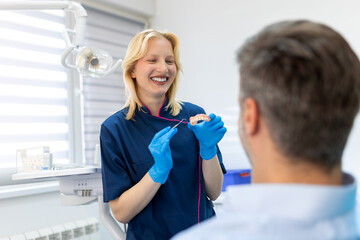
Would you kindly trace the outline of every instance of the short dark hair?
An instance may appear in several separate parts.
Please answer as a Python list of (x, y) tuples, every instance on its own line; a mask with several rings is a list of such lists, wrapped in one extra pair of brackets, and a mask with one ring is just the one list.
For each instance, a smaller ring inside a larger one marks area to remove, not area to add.
[(246, 98), (252, 98), (257, 102), (260, 113), (264, 118), (269, 128), (270, 134), (276, 144), (286, 156), (296, 159), (305, 159), (325, 167), (329, 170), (341, 163), (341, 158), (355, 117), (359, 110), (360, 98), (360, 63), (358, 58), (344, 38), (334, 30), (326, 25), (305, 20), (280, 22), (267, 27), (246, 42), (237, 55), (240, 66), (240, 88), (242, 101)]

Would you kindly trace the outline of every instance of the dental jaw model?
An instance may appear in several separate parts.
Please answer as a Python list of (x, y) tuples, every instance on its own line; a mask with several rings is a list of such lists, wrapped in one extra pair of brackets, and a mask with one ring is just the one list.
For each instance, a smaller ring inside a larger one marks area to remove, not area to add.
[(199, 120), (200, 121), (205, 121), (209, 122), (211, 120), (210, 117), (204, 114), (198, 114), (194, 116), (189, 119), (190, 120), (190, 124), (193, 126), (197, 124)]

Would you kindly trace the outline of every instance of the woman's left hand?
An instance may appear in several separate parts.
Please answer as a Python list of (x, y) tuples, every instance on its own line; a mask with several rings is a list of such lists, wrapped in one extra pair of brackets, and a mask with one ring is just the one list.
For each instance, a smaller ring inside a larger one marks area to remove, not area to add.
[(220, 116), (216, 116), (215, 114), (211, 113), (209, 116), (211, 120), (208, 122), (204, 121), (193, 126), (188, 122), (188, 128), (192, 130), (200, 143), (200, 154), (203, 159), (207, 160), (211, 159), (216, 155), (217, 151), (216, 144), (218, 144), (225, 134), (227, 130), (224, 126), (224, 122), (222, 121)]

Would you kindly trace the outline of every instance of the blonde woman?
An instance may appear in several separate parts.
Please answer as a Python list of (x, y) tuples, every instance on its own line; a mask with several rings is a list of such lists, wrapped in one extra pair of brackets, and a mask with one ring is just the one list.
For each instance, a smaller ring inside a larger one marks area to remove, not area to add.
[[(215, 215), (211, 200), (217, 199), (221, 192), (223, 180), (223, 175), (226, 171), (217, 144), (227, 131), (220, 117), (211, 113), (204, 122), (201, 114), (205, 114), (204, 109), (191, 103), (176, 101), (175, 96), (178, 85), (181, 66), (179, 59), (179, 40), (173, 33), (147, 30), (137, 34), (130, 43), (123, 63), (124, 79), (128, 97), (124, 108), (108, 118), (102, 125), (100, 135), (104, 197), (104, 201), (109, 202), (113, 215), (119, 222), (128, 223), (127, 239), (169, 239), (176, 233)], [(190, 117), (198, 115), (197, 122), (189, 123)]]

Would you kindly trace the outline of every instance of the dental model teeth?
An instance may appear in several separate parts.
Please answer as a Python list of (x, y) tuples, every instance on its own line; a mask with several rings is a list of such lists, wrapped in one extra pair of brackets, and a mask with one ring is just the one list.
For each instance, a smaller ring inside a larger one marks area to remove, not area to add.
[(189, 118), (191, 125), (195, 125), (199, 122), (197, 121), (205, 121), (209, 122), (211, 120), (210, 117), (204, 114), (198, 114), (194, 116)]
[(165, 82), (166, 80), (166, 78), (161, 78), (153, 77), (152, 80), (160, 82)]

